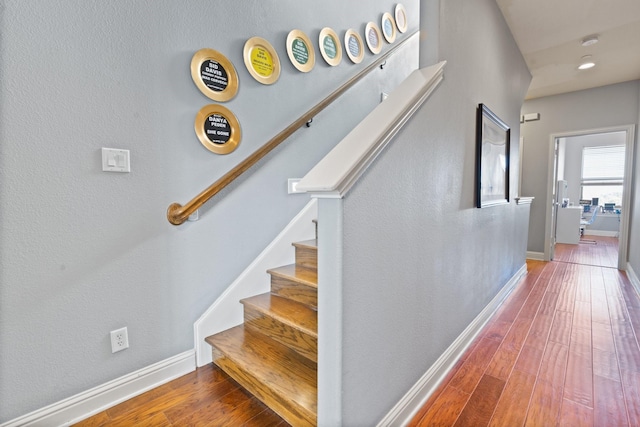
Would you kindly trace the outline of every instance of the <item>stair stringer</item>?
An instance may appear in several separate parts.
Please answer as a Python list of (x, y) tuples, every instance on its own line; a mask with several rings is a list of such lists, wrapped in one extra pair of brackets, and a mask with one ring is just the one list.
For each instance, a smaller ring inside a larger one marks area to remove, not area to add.
[(265, 272), (273, 266), (291, 264), (295, 262), (295, 255), (291, 242), (312, 239), (315, 234), (315, 227), (312, 221), (317, 218), (317, 199), (312, 199), (301, 211), (220, 296), (203, 314), (194, 324), (194, 346), (196, 353), (196, 365), (200, 367), (212, 362), (212, 350), (210, 345), (205, 342), (205, 338), (243, 323), (243, 307), (239, 300), (270, 291), (270, 276)]

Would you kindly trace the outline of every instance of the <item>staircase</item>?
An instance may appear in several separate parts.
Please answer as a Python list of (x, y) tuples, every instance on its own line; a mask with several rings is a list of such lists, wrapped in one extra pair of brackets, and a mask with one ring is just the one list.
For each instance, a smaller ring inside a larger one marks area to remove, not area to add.
[(212, 346), (213, 362), (245, 388), (293, 426), (315, 426), (317, 421), (317, 239), (294, 243), (296, 263), (268, 270), (271, 277), (271, 292), (240, 300), (244, 308), (244, 324), (205, 338), (206, 342)]

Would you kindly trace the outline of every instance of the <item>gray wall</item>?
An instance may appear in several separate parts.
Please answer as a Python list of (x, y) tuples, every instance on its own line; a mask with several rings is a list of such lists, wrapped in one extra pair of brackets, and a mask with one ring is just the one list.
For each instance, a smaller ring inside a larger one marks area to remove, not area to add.
[(400, 400), (491, 300), (525, 262), (528, 207), (511, 204), (482, 209), (474, 208), (474, 175), (476, 107), (484, 102), (512, 128), (511, 197), (517, 192), (519, 120), (520, 110), (530, 79), (526, 65), (495, 2), (491, 0), (448, 0), (440, 3), (440, 26), (438, 50), (429, 45), (428, 58), (437, 50), (440, 60), (448, 60), (443, 83), (344, 199), (343, 326), (343, 356), (342, 421), (345, 426), (374, 425)]
[[(634, 124), (638, 124), (638, 94), (640, 86), (639, 80), (597, 88), (525, 101), (521, 113), (540, 113), (540, 121), (525, 122), (521, 126), (521, 133), (524, 138), (523, 161), (522, 195), (536, 197), (532, 206), (529, 230), (528, 251), (544, 253), (546, 209), (552, 197), (547, 192), (548, 160), (550, 141), (550, 135), (555, 134)], [(631, 223), (637, 222), (638, 210), (632, 212)]]
[[(367, 2), (336, 0), (317, 2), (248, 0), (243, 2), (146, 0), (121, 2), (89, 0), (0, 0), (0, 283), (0, 423), (193, 348), (193, 323), (308, 201), (308, 196), (286, 194), (286, 178), (302, 176), (380, 101), (380, 91), (390, 92), (418, 63), (417, 43), (409, 53), (392, 57), (383, 70), (378, 69), (315, 120), (311, 128), (302, 130), (202, 211), (200, 221), (175, 227), (166, 222), (165, 213), (170, 202), (186, 202), (374, 59), (368, 51), (362, 64), (354, 65), (345, 57), (338, 67), (328, 67), (317, 52), (316, 68), (304, 75), (291, 66), (284, 48), (287, 32), (298, 27), (316, 41), (321, 27), (331, 26), (342, 36), (350, 26), (362, 33), (367, 21), (379, 21), (383, 12), (392, 12), (395, 1), (375, 0)], [(202, 47), (217, 49), (234, 63), (241, 83), (237, 97), (225, 105), (237, 115), (244, 135), (238, 150), (224, 157), (210, 153), (195, 138), (193, 124), (197, 110), (211, 102), (194, 87), (189, 70), (192, 54)], [(262, 86), (248, 74), (241, 59), (244, 41), (255, 34), (272, 41), (280, 57), (283, 75), (273, 86)], [(131, 174), (110, 174), (100, 171), (100, 147), (131, 149)], [(131, 348), (111, 355), (108, 331), (127, 325)], [(405, 1), (411, 31), (418, 28), (419, 1)]]

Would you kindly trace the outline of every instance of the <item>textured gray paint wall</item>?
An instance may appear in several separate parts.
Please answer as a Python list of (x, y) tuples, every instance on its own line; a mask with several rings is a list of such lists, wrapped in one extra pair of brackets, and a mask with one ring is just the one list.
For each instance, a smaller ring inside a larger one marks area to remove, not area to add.
[[(346, 426), (374, 425), (399, 401), (500, 290), (525, 262), (527, 207), (511, 204), (483, 209), (474, 208), (475, 113), (478, 103), (485, 103), (512, 127), (511, 158), (513, 162), (511, 196), (516, 194), (518, 170), (519, 113), (530, 79), (525, 63), (494, 0), (449, 0), (440, 4), (439, 60), (448, 60), (444, 81), (344, 199), (343, 296), (342, 423)], [(434, 50), (432, 45), (426, 55), (432, 56)]]
[(521, 132), (524, 137), (522, 195), (537, 197), (532, 207), (529, 233), (528, 250), (534, 252), (544, 252), (546, 209), (551, 197), (547, 192), (548, 160), (550, 141), (550, 136), (554, 134), (633, 124), (638, 124), (638, 96), (639, 80), (592, 89), (530, 100), (524, 103), (521, 113), (540, 113), (540, 120), (521, 124)]
[[(186, 202), (374, 59), (368, 51), (361, 65), (351, 64), (346, 57), (338, 67), (328, 67), (316, 50), (317, 66), (308, 74), (299, 73), (289, 62), (284, 45), (288, 31), (299, 27), (316, 41), (322, 27), (331, 26), (341, 35), (351, 26), (361, 32), (368, 21), (379, 21), (383, 12), (392, 12), (396, 2), (381, 0), (367, 2), (330, 0), (320, 3), (250, 0), (244, 2), (155, 0), (128, 2), (58, 0), (0, 0), (0, 391), (0, 423), (193, 348), (193, 323), (202, 313), (308, 201), (308, 196), (286, 194), (286, 178), (302, 176), (380, 101), (380, 91), (390, 92), (418, 64), (418, 42), (371, 74), (332, 107), (315, 118), (312, 128), (301, 130), (252, 172), (239, 180), (201, 212), (201, 221), (174, 228), (164, 219), (169, 203)], [(189, 68), (193, 53), (204, 46), (219, 50), (235, 64), (241, 82), (237, 97), (225, 105), (237, 115), (244, 133), (236, 152), (220, 157), (204, 149), (194, 136), (193, 121), (198, 110), (211, 102), (192, 83)], [(244, 42), (255, 34), (272, 41), (280, 57), (283, 72), (277, 84), (265, 87), (250, 77), (241, 59)], [(131, 149), (131, 174), (101, 173), (100, 147)], [(111, 355), (108, 331), (127, 325), (131, 348)], [(419, 1), (405, 1), (411, 31), (418, 28)]]

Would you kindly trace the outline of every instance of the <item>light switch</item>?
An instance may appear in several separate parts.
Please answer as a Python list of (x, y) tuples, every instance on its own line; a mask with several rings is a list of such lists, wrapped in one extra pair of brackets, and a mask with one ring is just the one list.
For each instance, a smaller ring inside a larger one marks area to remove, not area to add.
[(102, 170), (108, 172), (130, 172), (130, 154), (129, 150), (121, 149), (106, 148), (102, 148)]

